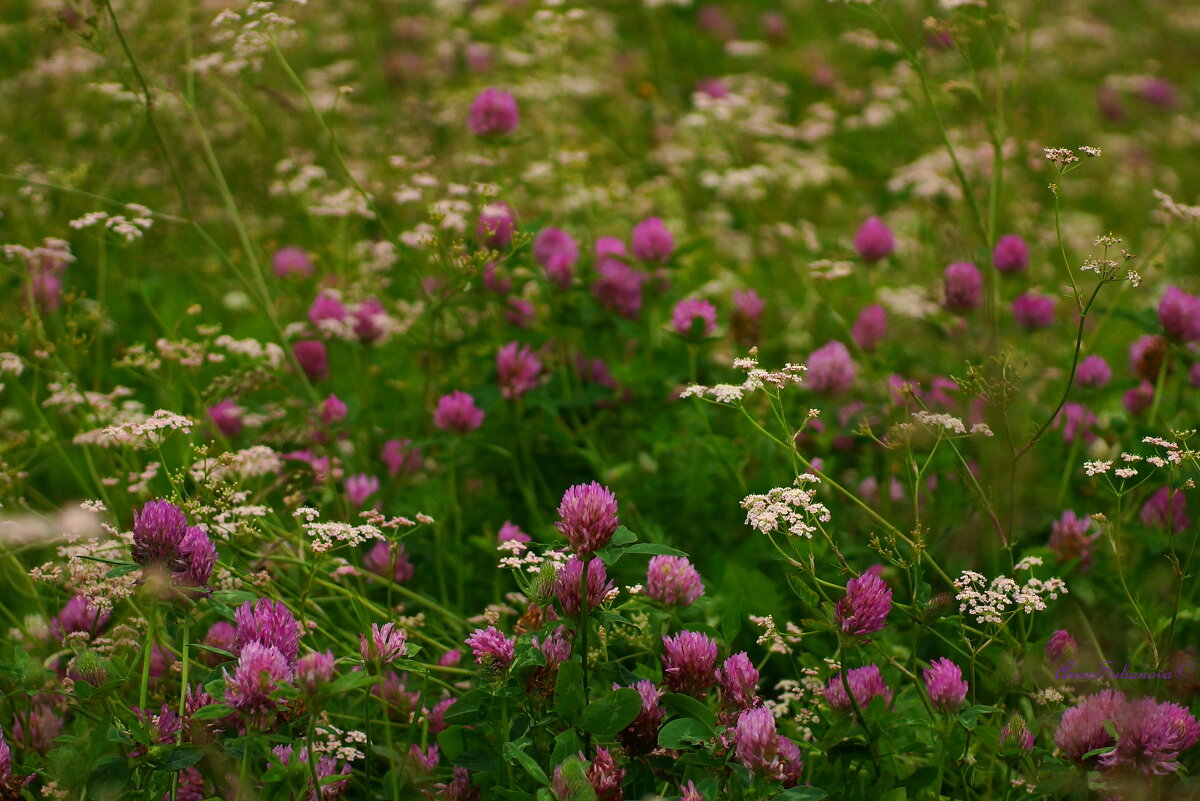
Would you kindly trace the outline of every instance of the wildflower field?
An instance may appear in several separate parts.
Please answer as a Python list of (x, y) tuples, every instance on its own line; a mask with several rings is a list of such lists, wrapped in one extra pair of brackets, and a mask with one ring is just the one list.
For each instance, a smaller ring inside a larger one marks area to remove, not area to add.
[(1176, 0), (341, 0), (5, 0), (0, 14), (0, 799), (591, 801), (849, 801), (1178, 800), (1199, 798), (1200, 436), (1200, 5)]

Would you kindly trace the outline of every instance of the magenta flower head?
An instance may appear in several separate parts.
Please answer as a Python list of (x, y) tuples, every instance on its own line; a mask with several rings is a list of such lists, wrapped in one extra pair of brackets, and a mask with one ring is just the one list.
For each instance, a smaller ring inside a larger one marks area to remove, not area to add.
[(502, 669), (507, 669), (513, 660), (515, 648), (515, 640), (507, 637), (494, 627), (490, 626), (486, 629), (476, 629), (465, 641), (466, 645), (471, 648), (476, 663), (485, 666), (497, 666)]
[(691, 780), (679, 787), (680, 801), (705, 801), (703, 794), (699, 790)]
[[(855, 703), (861, 708), (867, 706), (875, 696), (882, 697), (886, 706), (890, 706), (893, 698), (892, 691), (887, 685), (878, 667), (874, 664), (847, 671), (844, 683), (848, 683)], [(843, 683), (841, 672), (830, 679), (823, 692), (826, 701), (834, 711), (846, 713), (852, 710), (853, 706)]]
[(999, 238), (993, 251), (993, 264), (1000, 273), (1011, 274), (1022, 272), (1027, 268), (1029, 260), (1029, 250), (1024, 240), (1015, 235), (1009, 234)]
[(1049, 638), (1044, 648), (1044, 657), (1048, 662), (1057, 663), (1073, 659), (1079, 649), (1075, 639), (1068, 630), (1057, 630)]
[(1077, 369), (1076, 380), (1080, 386), (1092, 388), (1101, 388), (1105, 386), (1111, 381), (1113, 374), (1112, 370), (1105, 359), (1101, 356), (1093, 354), (1088, 356), (1081, 361)]
[(814, 392), (824, 395), (838, 395), (848, 390), (853, 386), (856, 375), (856, 366), (846, 346), (839, 341), (830, 341), (810, 354), (806, 362), (807, 370), (804, 383)]
[(348, 408), (346, 404), (338, 398), (335, 394), (332, 393), (320, 403), (318, 409), (321, 421), (327, 426), (340, 422), (345, 419), (348, 413)]
[(542, 366), (540, 360), (528, 345), (521, 345), (514, 341), (501, 347), (497, 354), (497, 382), (500, 387), (502, 396), (511, 400), (519, 397), (537, 386)]
[(315, 382), (325, 380), (329, 375), (329, 361), (327, 348), (324, 343), (319, 340), (301, 340), (293, 344), (293, 353), (297, 362), (308, 379)]
[(692, 695), (702, 695), (717, 682), (716, 670), (717, 644), (713, 639), (702, 633), (691, 631), (683, 631), (673, 636), (663, 636), (664, 651), (661, 658), (665, 684), (674, 692)]
[(569, 286), (573, 272), (579, 256), (579, 246), (575, 239), (562, 229), (554, 228), (547, 228), (540, 231), (533, 243), (533, 254), (538, 263), (544, 267), (551, 282), (559, 289), (565, 289)]
[(283, 278), (293, 275), (304, 277), (310, 276), (313, 272), (314, 267), (310, 257), (301, 247), (290, 246), (282, 248), (274, 253), (272, 257), (272, 266), (276, 275)]
[(1013, 315), (1018, 325), (1027, 330), (1032, 331), (1050, 326), (1054, 322), (1055, 312), (1054, 298), (1047, 296), (1026, 292), (1017, 297), (1012, 304)]
[(956, 664), (946, 658), (941, 658), (931, 662), (929, 668), (922, 672), (931, 703), (936, 709), (946, 712), (954, 712), (962, 706), (968, 693), (968, 684), (962, 677), (962, 671)]
[(633, 255), (641, 261), (665, 263), (669, 260), (675, 248), (675, 241), (673, 236), (659, 217), (652, 217), (639, 222), (633, 229), (631, 238)]
[(380, 454), (380, 458), (384, 463), (390, 476), (394, 478), (398, 476), (414, 474), (420, 471), (424, 466), (424, 460), (420, 449), (414, 446), (411, 439), (392, 439), (385, 442)]
[[(583, 563), (578, 556), (572, 556), (559, 571), (554, 584), (554, 593), (565, 615), (569, 617), (575, 617), (581, 614)], [(588, 563), (587, 587), (587, 607), (589, 612), (599, 606), (615, 586), (608, 578), (606, 570), (602, 560), (595, 558)]]
[(276, 692), (289, 683), (293, 676), (291, 661), (276, 647), (254, 641), (246, 644), (242, 651), (232, 676), (226, 671), (225, 703), (239, 712), (246, 718), (250, 727), (258, 729), (270, 729), (281, 704), (274, 696)]
[(1076, 558), (1080, 560), (1080, 573), (1087, 572), (1093, 563), (1092, 549), (1100, 534), (1090, 518), (1077, 516), (1073, 510), (1066, 510), (1060, 519), (1053, 523), (1048, 544), (1056, 553), (1060, 562), (1065, 562)]
[(207, 409), (207, 414), (220, 433), (227, 438), (236, 437), (241, 431), (243, 427), (242, 410), (233, 399), (227, 398)]
[(1130, 369), (1139, 377), (1146, 381), (1157, 381), (1162, 364), (1168, 353), (1168, 342), (1164, 337), (1152, 335), (1141, 336), (1131, 344), (1129, 350), (1129, 359)]
[[(586, 772), (586, 776), (594, 791), (598, 801), (623, 801), (624, 795), (621, 785), (626, 775), (626, 770), (617, 766), (615, 761), (608, 749), (599, 747)], [(575, 795), (563, 797), (563, 801)]]
[(1131, 416), (1138, 416), (1146, 412), (1153, 405), (1155, 386), (1149, 381), (1144, 380), (1138, 385), (1126, 391), (1122, 396), (1122, 405)]
[(1178, 534), (1188, 529), (1192, 523), (1187, 513), (1187, 498), (1181, 491), (1174, 491), (1167, 487), (1162, 487), (1147, 499), (1140, 513), (1141, 522), (1148, 527), (1166, 531), (1171, 534)]
[(1091, 442), (1095, 437), (1092, 427), (1099, 421), (1094, 413), (1080, 403), (1070, 402), (1065, 404), (1053, 423), (1055, 428), (1062, 427), (1065, 442), (1071, 443), (1076, 441)]
[(876, 303), (862, 309), (852, 328), (852, 335), (857, 345), (863, 350), (869, 352), (874, 350), (878, 343), (886, 337), (887, 333), (888, 319), (885, 309)]
[(643, 295), (642, 288), (649, 276), (616, 259), (604, 259), (597, 264), (596, 268), (599, 278), (592, 284), (592, 293), (600, 304), (629, 319), (638, 319), (643, 303)]
[(1002, 727), (1000, 735), (1000, 750), (1027, 753), (1032, 750), (1034, 742), (1034, 736), (1019, 713), (1014, 712), (1010, 717), (1007, 723)]
[(645, 586), (645, 595), (669, 607), (689, 607), (705, 590), (699, 573), (686, 557), (658, 555), (650, 559)]
[[(628, 755), (640, 755), (648, 753), (657, 747), (659, 728), (665, 715), (665, 710), (661, 704), (662, 691), (650, 680), (640, 680), (631, 688), (637, 690), (642, 700), (642, 707), (634, 721), (616, 736)], [(614, 684), (612, 688), (617, 689), (618, 685)]]
[(745, 651), (732, 654), (715, 673), (720, 687), (720, 694), (722, 706), (728, 709), (747, 709), (758, 703), (757, 692), (760, 675)]
[(507, 204), (498, 201), (486, 205), (481, 209), (476, 228), (476, 237), (487, 247), (494, 250), (502, 250), (508, 247), (511, 243), (516, 224), (513, 212)]
[(980, 305), (982, 293), (982, 276), (975, 264), (968, 262), (962, 262), (949, 265), (945, 272), (944, 289), (945, 307), (955, 314), (964, 314), (975, 309)]
[(91, 636), (96, 634), (107, 625), (111, 617), (109, 612), (92, 606), (88, 599), (81, 595), (74, 595), (63, 607), (59, 614), (50, 621), (49, 628), (53, 637), (60, 640), (73, 633), (82, 632)]
[(348, 477), (345, 481), (346, 495), (350, 505), (355, 508), (361, 508), (368, 499), (379, 490), (381, 485), (378, 477), (369, 474), (361, 473)]
[(1158, 317), (1164, 331), (1168, 337), (1177, 342), (1189, 342), (1200, 339), (1200, 297), (1185, 292), (1172, 285), (1166, 291), (1158, 307)]
[(505, 319), (514, 326), (521, 329), (528, 329), (536, 317), (535, 307), (526, 299), (510, 295), (506, 302)]
[(773, 715), (768, 708), (760, 706), (740, 712), (734, 732), (735, 753), (740, 762), (751, 772), (759, 774), (767, 773), (775, 757), (777, 740), (776, 723)]
[(345, 321), (349, 313), (339, 298), (332, 294), (322, 291), (314, 300), (310, 307), (308, 314), (309, 320), (320, 329), (322, 323), (326, 321), (341, 322)]
[(414, 574), (414, 568), (408, 557), (406, 547), (401, 543), (390, 543), (378, 541), (363, 558), (363, 565), (365, 569), (374, 574), (385, 578), (389, 576), (397, 583), (402, 583), (411, 579)]
[(481, 791), (471, 785), (468, 770), (464, 767), (456, 766), (453, 770), (452, 782), (435, 784), (433, 788), (439, 791), (437, 798), (441, 801), (478, 801), (481, 797)]
[(437, 428), (463, 434), (476, 430), (483, 424), (485, 413), (476, 407), (473, 397), (467, 393), (460, 391), (454, 391), (440, 398), (435, 411), (433, 421)]
[(556, 527), (577, 554), (583, 555), (592, 554), (606, 546), (619, 525), (617, 499), (610, 489), (594, 481), (589, 484), (572, 485), (564, 494), (557, 511), (559, 518)]
[(1174, 86), (1168, 81), (1159, 77), (1147, 77), (1139, 89), (1139, 95), (1143, 101), (1160, 109), (1169, 109), (1174, 107), (1176, 103), (1176, 92)]
[(565, 636), (565, 627), (559, 626), (544, 638), (540, 639), (536, 636), (532, 637), (532, 645), (541, 651), (546, 663), (545, 668), (550, 671), (570, 659), (572, 652), (571, 642)]
[(891, 229), (878, 217), (873, 216), (868, 219), (860, 226), (854, 238), (854, 246), (859, 255), (865, 262), (872, 263), (877, 262), (887, 257), (894, 251), (895, 241)]
[(754, 289), (734, 290), (733, 297), (734, 310), (731, 319), (731, 326), (734, 337), (740, 342), (748, 344), (756, 342), (760, 338), (761, 319), (765, 306), (765, 302)]
[(879, 631), (883, 629), (891, 609), (892, 601), (892, 591), (880, 577), (872, 572), (865, 572), (847, 583), (846, 594), (835, 606), (835, 616), (842, 632), (854, 636), (865, 636)]
[(514, 541), (522, 543), (528, 543), (532, 541), (532, 537), (526, 533), (516, 524), (506, 520), (499, 529), (497, 536), (497, 542), (500, 543)]
[(717, 311), (708, 301), (701, 299), (686, 299), (679, 302), (675, 307), (672, 314), (672, 326), (676, 333), (684, 337), (691, 338), (696, 321), (700, 321), (699, 335), (701, 338), (710, 337), (714, 334), (717, 322)]
[[(1064, 711), (1055, 733), (1055, 743), (1067, 758), (1077, 763), (1084, 764), (1084, 755), (1094, 750), (1111, 746), (1115, 743), (1104, 724), (1114, 719), (1118, 710), (1125, 702), (1124, 694), (1113, 690), (1104, 690), (1098, 693), (1085, 697), (1077, 704)], [(1087, 761), (1090, 766), (1095, 766), (1096, 757), (1089, 757)]]
[(372, 668), (376, 672), (403, 656), (407, 647), (405, 630), (397, 628), (394, 623), (388, 622), (381, 627), (377, 624), (372, 624), (369, 638), (364, 634), (360, 634), (360, 655), (364, 663)]
[(361, 342), (368, 343), (375, 342), (383, 338), (387, 331), (391, 321), (382, 303), (375, 298), (371, 297), (364, 300), (354, 308), (353, 313), (354, 332)]
[(295, 663), (294, 676), (297, 686), (305, 693), (310, 696), (316, 695), (322, 687), (332, 681), (335, 673), (335, 658), (331, 651), (319, 652), (314, 651), (301, 656)]
[[(236, 655), (237, 651), (235, 644), (236, 630), (234, 626), (226, 621), (218, 621), (211, 626), (205, 636), (203, 643), (210, 648), (215, 648)], [(228, 660), (227, 656), (205, 649), (200, 656), (207, 665), (214, 666)]]
[(236, 630), (234, 643), (238, 653), (242, 653), (250, 643), (257, 643), (275, 648), (286, 657), (289, 665), (294, 663), (298, 657), (300, 634), (299, 626), (294, 616), (283, 602), (263, 598), (253, 602), (247, 601), (235, 611)]
[[(336, 758), (328, 755), (319, 755), (315, 769), (306, 768), (303, 772), (308, 790), (306, 797), (309, 801), (321, 799), (328, 801), (339, 801), (343, 796), (348, 785), (351, 768), (349, 764), (344, 764), (339, 771)], [(309, 752), (307, 746), (303, 745), (297, 749), (290, 745), (277, 745), (271, 750), (284, 766), (300, 764), (307, 765), (309, 761)], [(313, 786), (313, 773), (320, 791)], [(334, 776), (345, 777), (334, 780)]]
[(1178, 758), (1181, 752), (1193, 746), (1200, 737), (1200, 724), (1185, 708), (1174, 703), (1157, 701), (1149, 697), (1118, 705), (1112, 722), (1117, 733), (1116, 748), (1099, 756), (1099, 765), (1104, 768), (1121, 768), (1141, 772), (1144, 776), (1166, 775), (1180, 769)]
[(468, 120), (468, 126), (473, 134), (482, 137), (498, 137), (505, 136), (515, 131), (521, 121), (517, 101), (510, 93), (496, 88), (488, 88), (475, 97), (471, 105)]
[(198, 527), (188, 527), (179, 547), (179, 559), (176, 570), (171, 574), (178, 585), (190, 588), (203, 588), (208, 584), (218, 556), (216, 549), (206, 533)]
[[(4, 729), (0, 728), (0, 787), (8, 789), (12, 775), (12, 752), (4, 737), (3, 730)], [(15, 793), (13, 797), (18, 797)]]
[(174, 504), (161, 498), (146, 503), (140, 511), (135, 511), (134, 516), (132, 555), (134, 561), (143, 566), (154, 565), (166, 565), (178, 558), (179, 547), (186, 533), (187, 521), (183, 512)]

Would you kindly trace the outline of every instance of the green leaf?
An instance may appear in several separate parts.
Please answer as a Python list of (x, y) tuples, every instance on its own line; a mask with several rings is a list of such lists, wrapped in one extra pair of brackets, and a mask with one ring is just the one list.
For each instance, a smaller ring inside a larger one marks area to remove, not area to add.
[(165, 757), (154, 769), (161, 771), (179, 771), (192, 766), (200, 760), (202, 753), (199, 749), (189, 746), (172, 747)]
[(139, 569), (139, 565), (135, 563), (117, 565), (106, 573), (106, 578), (115, 578), (125, 576)]
[(547, 775), (534, 758), (523, 750), (515, 742), (506, 742), (503, 751), (505, 758), (512, 762), (518, 762), (533, 779), (544, 785), (549, 784)]
[(711, 729), (701, 722), (693, 718), (678, 718), (667, 723), (659, 733), (659, 743), (662, 747), (670, 749), (678, 749), (687, 747), (692, 744), (706, 741), (712, 734)]
[(199, 720), (209, 720), (223, 718), (235, 712), (231, 707), (221, 704), (209, 704), (197, 710), (190, 715), (190, 719)]
[(339, 677), (332, 685), (331, 690), (334, 694), (338, 694), (351, 691), (358, 688), (373, 685), (376, 681), (377, 677), (363, 670), (359, 670), (346, 673)]
[(575, 756), (583, 750), (584, 744), (574, 729), (568, 729), (555, 737), (555, 746), (551, 758), (551, 764), (560, 765), (566, 760)]
[(578, 757), (574, 756), (561, 763), (561, 784), (566, 788), (566, 794), (558, 797), (559, 801), (597, 801), (597, 795), (586, 775), (584, 764)]
[(905, 787), (897, 787), (888, 791), (879, 797), (878, 801), (907, 801), (907, 791)]
[(742, 613), (743, 605), (743, 593), (739, 591), (728, 601), (721, 622), (721, 632), (726, 642), (732, 643), (740, 631), (744, 617)]
[(468, 692), (458, 699), (445, 713), (444, 720), (448, 723), (466, 724), (478, 722), (483, 719), (487, 707), (490, 701), (490, 696), (485, 691), (476, 689)]
[(623, 525), (619, 525), (610, 540), (609, 546), (622, 547), (635, 543), (638, 539), (637, 535), (629, 529)]
[(614, 691), (608, 696), (586, 707), (580, 717), (578, 725), (586, 731), (603, 736), (612, 736), (628, 726), (636, 718), (642, 707), (641, 695), (634, 689), (622, 688)]
[(827, 797), (827, 792), (817, 787), (805, 786), (796, 786), (774, 796), (773, 797), (774, 801), (818, 801)]
[(577, 722), (584, 709), (585, 701), (582, 685), (583, 677), (582, 666), (577, 662), (569, 661), (563, 663), (559, 666), (555, 689), (555, 710), (564, 721), (573, 725)]
[(692, 718), (704, 724), (710, 735), (715, 733), (713, 729), (716, 722), (716, 715), (704, 704), (698, 700), (688, 695), (671, 693), (664, 696), (661, 701), (666, 709), (682, 717)]
[(685, 552), (664, 545), (653, 543), (639, 543), (630, 546), (624, 549), (624, 553), (633, 554), (667, 555), (676, 556), (688, 556)]
[(220, 602), (232, 606), (240, 606), (247, 602), (252, 602), (258, 600), (259, 596), (253, 593), (242, 590), (220, 590), (213, 593), (211, 597)]

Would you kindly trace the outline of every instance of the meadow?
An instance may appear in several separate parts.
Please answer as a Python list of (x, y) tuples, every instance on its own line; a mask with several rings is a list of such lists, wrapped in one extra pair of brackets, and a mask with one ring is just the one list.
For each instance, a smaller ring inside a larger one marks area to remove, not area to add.
[(0, 799), (591, 801), (975, 801), (1198, 799), (1200, 453), (1200, 5), (1162, 0), (607, 0), (7, 0), (0, 16)]

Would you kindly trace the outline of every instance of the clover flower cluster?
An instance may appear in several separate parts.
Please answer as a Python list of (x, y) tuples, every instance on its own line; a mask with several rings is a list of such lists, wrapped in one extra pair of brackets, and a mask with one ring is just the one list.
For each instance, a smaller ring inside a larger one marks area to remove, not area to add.
[[(1055, 742), (1069, 760), (1089, 767), (1101, 769), (1102, 774), (1115, 770), (1133, 770), (1146, 776), (1165, 775), (1179, 770), (1179, 754), (1194, 745), (1200, 737), (1200, 724), (1185, 708), (1171, 702), (1160, 702), (1150, 697), (1130, 700), (1121, 692), (1109, 689), (1085, 697), (1064, 712), (1055, 731)], [(1109, 749), (1097, 755), (1088, 755), (1101, 749)]]
[(818, 529), (814, 522), (818, 524), (831, 522), (831, 515), (825, 505), (816, 501), (816, 488), (808, 489), (804, 485), (820, 483), (815, 475), (806, 473), (796, 477), (795, 486), (771, 489), (766, 494), (752, 494), (743, 499), (740, 506), (747, 511), (745, 523), (763, 534), (779, 532), (794, 536), (810, 538)]
[[(988, 582), (986, 577), (974, 571), (965, 571), (953, 583), (958, 591), (954, 598), (960, 602), (960, 612), (966, 612), (981, 623), (1001, 624), (1006, 613), (1022, 610), (1029, 614), (1046, 609), (1045, 599), (1053, 600), (1068, 592), (1065, 582), (1058, 578), (1041, 580), (1031, 576), (1023, 585), (1011, 577), (1000, 576)], [(1042, 562), (1039, 558), (1031, 557), (1018, 564), (1017, 569), (1027, 569)]]

